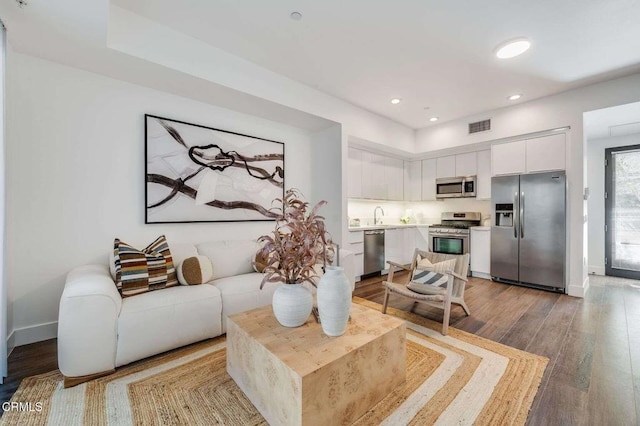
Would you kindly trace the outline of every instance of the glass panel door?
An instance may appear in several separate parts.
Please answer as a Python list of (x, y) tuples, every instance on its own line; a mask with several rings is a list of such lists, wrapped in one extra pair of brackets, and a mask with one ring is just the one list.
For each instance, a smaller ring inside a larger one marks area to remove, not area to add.
[(640, 279), (640, 145), (605, 149), (606, 162), (605, 173), (605, 268), (606, 275)]
[(433, 239), (433, 251), (437, 253), (454, 254), (463, 254), (463, 238), (435, 237)]

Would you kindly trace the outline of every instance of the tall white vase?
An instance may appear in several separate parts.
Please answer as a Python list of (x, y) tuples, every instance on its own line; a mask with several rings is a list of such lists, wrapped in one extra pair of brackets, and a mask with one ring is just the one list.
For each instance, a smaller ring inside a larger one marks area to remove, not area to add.
[(272, 304), (273, 311), (276, 318), (280, 324), (286, 327), (297, 327), (303, 325), (307, 320), (313, 308), (313, 296), (311, 292), (301, 284), (281, 284), (275, 291), (273, 295)]
[(318, 282), (317, 301), (321, 325), (325, 334), (329, 336), (341, 336), (346, 330), (351, 307), (352, 295), (350, 282), (344, 273), (344, 268), (335, 266), (326, 266), (326, 272)]

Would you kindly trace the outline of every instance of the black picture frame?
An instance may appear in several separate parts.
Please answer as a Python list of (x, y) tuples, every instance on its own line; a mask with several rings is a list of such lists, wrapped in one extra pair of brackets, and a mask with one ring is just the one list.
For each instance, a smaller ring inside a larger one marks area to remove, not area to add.
[(145, 114), (145, 224), (269, 221), (275, 220), (275, 213), (270, 210), (274, 199), (284, 197), (285, 179), (285, 144), (282, 142), (149, 114)]

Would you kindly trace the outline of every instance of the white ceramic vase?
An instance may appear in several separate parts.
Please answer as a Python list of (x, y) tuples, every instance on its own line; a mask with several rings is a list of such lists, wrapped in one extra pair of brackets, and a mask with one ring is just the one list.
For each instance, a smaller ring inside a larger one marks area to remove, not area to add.
[(286, 327), (297, 327), (303, 325), (307, 320), (312, 311), (313, 303), (313, 296), (311, 292), (301, 284), (281, 284), (275, 291), (273, 295), (272, 304), (273, 311), (276, 318), (280, 324)]
[(324, 274), (318, 283), (317, 298), (317, 302), (321, 325), (325, 334), (329, 336), (339, 336), (345, 333), (351, 308), (352, 295), (350, 282), (344, 273), (344, 268), (335, 266), (327, 266)]

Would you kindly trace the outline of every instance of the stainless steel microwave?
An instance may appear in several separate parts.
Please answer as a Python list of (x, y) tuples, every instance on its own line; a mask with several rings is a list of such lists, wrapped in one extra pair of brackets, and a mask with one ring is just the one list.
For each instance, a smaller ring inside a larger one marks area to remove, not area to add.
[(476, 197), (476, 176), (468, 176), (464, 177), (444, 178), (436, 178), (436, 198), (440, 199), (451, 198)]

